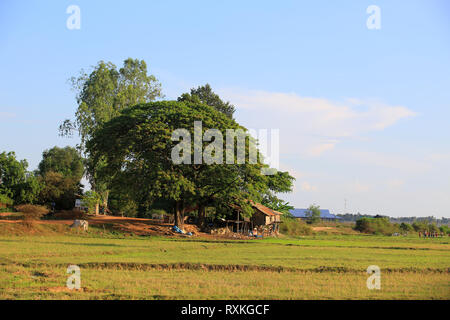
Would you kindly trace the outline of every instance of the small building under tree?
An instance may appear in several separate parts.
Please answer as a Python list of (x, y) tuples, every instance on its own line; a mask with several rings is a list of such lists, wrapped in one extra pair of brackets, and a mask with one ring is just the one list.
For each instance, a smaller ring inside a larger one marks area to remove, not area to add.
[(281, 223), (281, 217), (282, 213), (269, 208), (259, 203), (252, 202), (251, 200), (251, 204), (254, 211), (250, 218), (242, 217), (241, 213), (242, 211), (240, 207), (236, 206), (231, 206), (235, 209), (236, 215), (236, 220), (227, 220), (227, 229), (230, 223), (234, 232), (248, 233), (255, 228), (259, 229), (259, 231), (268, 234), (279, 234), (279, 227)]

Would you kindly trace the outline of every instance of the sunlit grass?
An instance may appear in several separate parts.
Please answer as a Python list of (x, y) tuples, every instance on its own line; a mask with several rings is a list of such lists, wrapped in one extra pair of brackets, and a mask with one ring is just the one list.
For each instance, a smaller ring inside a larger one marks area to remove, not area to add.
[[(69, 234), (64, 235), (0, 236), (0, 299), (333, 299), (450, 299), (450, 245), (447, 239), (422, 239), (410, 237), (340, 236), (314, 236), (298, 239), (270, 239), (247, 241), (209, 241), (196, 238), (189, 240), (160, 238), (115, 236), (93, 232), (87, 235)], [(82, 292), (70, 291), (65, 286), (67, 278), (66, 269), (69, 264), (79, 264), (82, 271)], [(377, 265), (381, 268), (382, 290), (368, 290), (366, 286), (367, 275), (366, 270), (369, 265)]]

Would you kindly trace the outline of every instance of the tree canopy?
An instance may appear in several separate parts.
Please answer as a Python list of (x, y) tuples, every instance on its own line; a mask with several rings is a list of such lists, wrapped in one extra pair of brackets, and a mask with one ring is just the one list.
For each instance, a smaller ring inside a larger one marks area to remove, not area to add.
[(320, 206), (316, 205), (310, 205), (306, 213), (307, 221), (307, 222), (311, 224), (319, 222), (320, 220), (321, 215)]
[(13, 200), (15, 204), (30, 203), (35, 203), (38, 199), (38, 195), (40, 191), (41, 187), (35, 176), (31, 173), (27, 171), (28, 165), (27, 160), (17, 160), (14, 152), (2, 152), (0, 155), (0, 194)]
[[(81, 141), (79, 148), (84, 155), (86, 141), (90, 139), (96, 130), (103, 124), (118, 116), (122, 110), (137, 104), (153, 101), (162, 96), (160, 83), (154, 75), (148, 74), (146, 61), (128, 58), (123, 62), (123, 67), (119, 69), (111, 62), (100, 61), (89, 74), (82, 69), (78, 77), (72, 77), (70, 81), (75, 92), (78, 106), (74, 121), (67, 119), (61, 124), (59, 130), (62, 136), (72, 136), (74, 131), (78, 131)], [(98, 178), (97, 171), (103, 164), (98, 161), (94, 166), (91, 158), (85, 157), (86, 175), (93, 190), (101, 193), (105, 208), (107, 206), (109, 191), (106, 186), (106, 182)]]
[(136, 59), (129, 58), (124, 61), (123, 67), (118, 70), (114, 63), (108, 62), (100, 61), (89, 74), (82, 69), (78, 77), (72, 77), (70, 80), (73, 89), (76, 93), (76, 97), (78, 108), (76, 112), (74, 121), (66, 120), (60, 125), (60, 134), (65, 135), (70, 135), (77, 129), (81, 139), (81, 147), (83, 148), (85, 143), (92, 135), (99, 125), (110, 120), (119, 114), (122, 109), (141, 103), (150, 102), (161, 96), (161, 85), (154, 75), (147, 75), (147, 65), (145, 61)]
[(66, 146), (68, 147), (60, 148), (56, 146), (52, 148), (43, 152), (42, 159), (38, 166), (38, 173), (43, 176), (49, 172), (53, 172), (58, 173), (65, 177), (70, 177), (76, 180), (80, 181), (83, 176), (84, 172), (83, 160), (76, 149), (72, 147)]
[(229, 117), (229, 118), (233, 118), (233, 115), (235, 111), (235, 107), (229, 102), (224, 102), (217, 94), (213, 92), (211, 87), (208, 83), (206, 85), (191, 89), (190, 93), (185, 93), (181, 95), (178, 99), (178, 101), (182, 101), (194, 103), (202, 103), (210, 106), (223, 113)]
[(83, 176), (84, 171), (83, 160), (76, 149), (68, 146), (64, 148), (55, 147), (43, 152), (43, 159), (39, 164), (36, 173), (42, 186), (39, 197), (42, 204), (55, 203), (57, 209), (69, 209), (73, 208), (76, 196), (81, 193), (82, 186), (80, 182)]

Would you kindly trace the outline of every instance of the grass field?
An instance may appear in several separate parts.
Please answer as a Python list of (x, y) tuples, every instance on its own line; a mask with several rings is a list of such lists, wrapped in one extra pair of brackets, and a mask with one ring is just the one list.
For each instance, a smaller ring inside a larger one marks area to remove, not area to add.
[[(413, 237), (395, 237), (352, 235), (327, 235), (298, 238), (269, 239), (245, 241), (216, 241), (196, 238), (190, 239), (126, 236), (120, 234), (104, 233), (93, 228), (88, 234), (64, 233), (54, 230), (45, 235), (8, 235), (0, 229), (0, 299), (450, 299), (450, 242), (448, 238), (424, 239)], [(81, 291), (66, 289), (67, 268), (71, 263), (81, 267)], [(368, 277), (366, 270), (369, 265), (378, 265), (381, 269), (381, 290), (369, 290), (365, 284)]]

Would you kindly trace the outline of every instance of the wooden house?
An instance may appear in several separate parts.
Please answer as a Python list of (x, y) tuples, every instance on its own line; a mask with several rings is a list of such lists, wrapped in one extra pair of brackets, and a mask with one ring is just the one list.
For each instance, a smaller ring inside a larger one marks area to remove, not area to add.
[(232, 205), (232, 207), (236, 210), (237, 216), (236, 214), (237, 220), (227, 220), (227, 229), (230, 222), (233, 227), (233, 231), (238, 232), (246, 233), (253, 230), (255, 228), (262, 230), (262, 229), (266, 230), (268, 234), (274, 233), (279, 234), (279, 226), (281, 223), (281, 217), (282, 213), (271, 209), (261, 204), (250, 201), (251, 204), (254, 210), (254, 212), (251, 218), (242, 218), (241, 213), (240, 215), (241, 210), (238, 206)]

